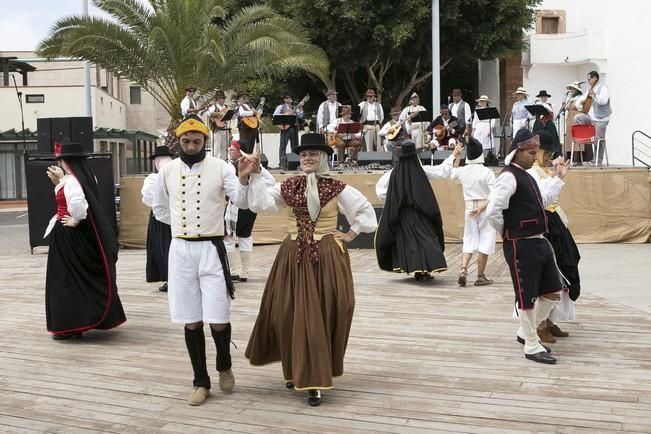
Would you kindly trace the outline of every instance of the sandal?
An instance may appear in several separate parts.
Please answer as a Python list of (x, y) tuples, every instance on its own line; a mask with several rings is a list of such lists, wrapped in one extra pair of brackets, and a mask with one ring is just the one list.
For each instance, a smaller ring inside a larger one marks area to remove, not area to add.
[(467, 267), (461, 267), (461, 271), (458, 280), (458, 284), (463, 287), (467, 286), (466, 285), (467, 279)]
[(488, 279), (483, 273), (482, 275), (478, 275), (477, 279), (474, 284), (476, 286), (485, 286), (493, 284), (495, 282), (491, 279)]

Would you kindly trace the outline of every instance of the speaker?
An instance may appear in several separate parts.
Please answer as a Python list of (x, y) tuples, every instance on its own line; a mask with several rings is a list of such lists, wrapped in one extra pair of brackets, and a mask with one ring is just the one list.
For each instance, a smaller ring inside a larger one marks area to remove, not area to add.
[(264, 153), (262, 154), (261, 155), (261, 163), (262, 167), (266, 169), (268, 166), (268, 159)]
[[(432, 151), (428, 150), (425, 150), (419, 153), (419, 158), (421, 159), (421, 163), (425, 165), (429, 165), (431, 164), (436, 165), (440, 164), (451, 155), (452, 155), (453, 151), (451, 150), (436, 150)], [(432, 153), (433, 155), (433, 164), (432, 161)]]
[(52, 131), (52, 135), (51, 137), (52, 143), (60, 143), (66, 136), (72, 141), (71, 126), (70, 118), (50, 118)]
[[(374, 244), (375, 232), (371, 233), (362, 233), (357, 236), (351, 243), (347, 243), (347, 247), (351, 249), (374, 249)], [(343, 214), (339, 213), (337, 223), (337, 229), (342, 232), (348, 232), (350, 226), (346, 218)], [(378, 207), (374, 207), (375, 214), (378, 221), (379, 221), (383, 208), (382, 206)]]
[(286, 154), (287, 160), (287, 169), (290, 170), (298, 170), (300, 163), (299, 157), (297, 154), (291, 153)]
[(392, 152), (382, 152), (360, 152), (358, 155), (358, 166), (362, 166), (371, 164), (376, 163), (382, 165), (392, 165)]
[(59, 118), (37, 118), (38, 138), (38, 149), (39, 153), (50, 154), (53, 152), (53, 143), (62, 141), (64, 137), (68, 137), (72, 142), (76, 142), (81, 144), (85, 152), (89, 153), (93, 153), (93, 130), (92, 117), (63, 117)]
[[(56, 213), (56, 205), (54, 195), (54, 186), (46, 174), (47, 167), (57, 163), (52, 155), (34, 154), (25, 154), (25, 170), (30, 248), (49, 245), (48, 239), (42, 238), (52, 216)], [(98, 181), (99, 194), (103, 209), (117, 234), (117, 226), (115, 206), (115, 189), (113, 177), (113, 168), (111, 154), (93, 154), (88, 157), (88, 162)]]
[(48, 154), (54, 153), (52, 147), (53, 145), (52, 141), (51, 118), (38, 118), (37, 122), (38, 142), (37, 149), (39, 153)]
[(70, 141), (81, 144), (85, 152), (89, 153), (93, 153), (93, 130), (92, 117), (70, 117)]

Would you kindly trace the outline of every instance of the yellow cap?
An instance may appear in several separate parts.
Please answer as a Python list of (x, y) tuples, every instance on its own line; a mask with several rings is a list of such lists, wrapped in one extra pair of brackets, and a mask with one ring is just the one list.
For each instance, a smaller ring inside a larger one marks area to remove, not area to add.
[(183, 121), (182, 121), (180, 125), (176, 128), (175, 133), (177, 137), (181, 137), (184, 134), (190, 132), (198, 132), (206, 136), (210, 135), (210, 130), (202, 121), (197, 118), (189, 118)]

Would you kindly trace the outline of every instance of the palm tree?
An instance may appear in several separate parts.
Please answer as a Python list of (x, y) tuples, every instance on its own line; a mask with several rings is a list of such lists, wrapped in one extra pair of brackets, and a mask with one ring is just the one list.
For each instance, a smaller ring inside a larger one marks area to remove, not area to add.
[(93, 4), (110, 15), (112, 20), (88, 16), (70, 16), (56, 22), (49, 36), (39, 44), (38, 54), (47, 58), (67, 56), (86, 60), (137, 83), (160, 103), (170, 115), (173, 123), (180, 115), (180, 102), (184, 95), (184, 87), (191, 83), (201, 92), (207, 93), (214, 89), (232, 90), (246, 81), (256, 77), (279, 78), (291, 71), (303, 71), (321, 78), (327, 76), (328, 62), (325, 52), (310, 43), (307, 33), (301, 26), (287, 18), (280, 16), (267, 6), (259, 5), (244, 8), (227, 17), (224, 0), (150, 0), (146, 6), (141, 0), (93, 0)]

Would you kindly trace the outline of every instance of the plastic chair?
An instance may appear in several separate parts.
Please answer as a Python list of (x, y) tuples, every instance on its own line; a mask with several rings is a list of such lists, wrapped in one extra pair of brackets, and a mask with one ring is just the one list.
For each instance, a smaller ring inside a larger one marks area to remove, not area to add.
[[(598, 161), (598, 157), (601, 143), (603, 139), (599, 139), (596, 134), (596, 127), (592, 124), (574, 124), (571, 128), (572, 145), (571, 146), (570, 161), (573, 161), (574, 144), (589, 144), (592, 146), (593, 154), (595, 161)], [(609, 164), (608, 159), (607, 148), (604, 155), (607, 167)], [(581, 160), (583, 163), (583, 157), (581, 154)], [(596, 145), (596, 151), (595, 148), (595, 143)]]

